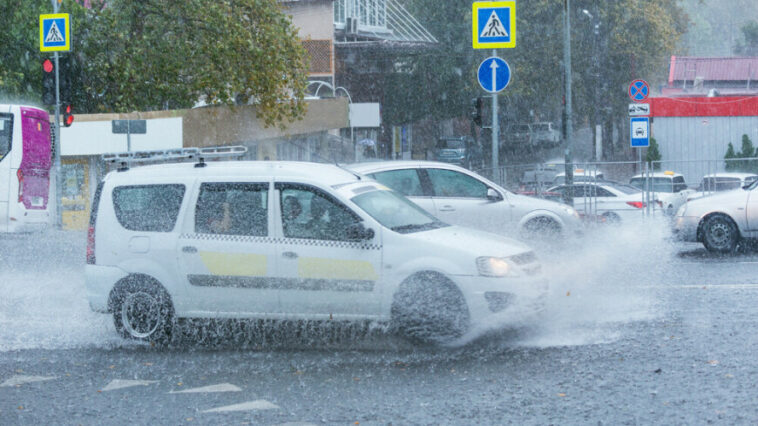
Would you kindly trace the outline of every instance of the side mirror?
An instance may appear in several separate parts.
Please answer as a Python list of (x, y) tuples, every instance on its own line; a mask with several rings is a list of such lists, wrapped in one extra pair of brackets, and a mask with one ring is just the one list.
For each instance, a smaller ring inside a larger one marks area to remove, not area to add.
[(491, 201), (500, 201), (503, 199), (501, 195), (498, 192), (491, 188), (488, 188), (486, 198)]
[(369, 240), (373, 238), (375, 234), (373, 229), (367, 228), (361, 222), (349, 225), (346, 231), (347, 239), (351, 241), (362, 241)]

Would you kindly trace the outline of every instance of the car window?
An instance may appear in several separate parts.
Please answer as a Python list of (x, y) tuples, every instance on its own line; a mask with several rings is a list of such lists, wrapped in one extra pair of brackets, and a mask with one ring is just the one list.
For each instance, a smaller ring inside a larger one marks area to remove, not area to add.
[(395, 170), (370, 174), (369, 176), (375, 179), (386, 186), (407, 196), (424, 196), (423, 191), (417, 170), (415, 169), (403, 169), (401, 170)]
[(185, 186), (181, 184), (165, 184), (163, 185), (146, 185), (120, 186), (113, 189), (113, 198), (114, 210), (118, 221), (126, 229), (136, 231), (161, 232), (170, 232), (174, 227), (185, 191)]
[(10, 151), (12, 138), (13, 118), (13, 114), (0, 114), (0, 160)]
[(344, 241), (350, 241), (347, 231), (350, 226), (360, 222), (360, 218), (342, 204), (327, 194), (313, 187), (287, 184), (279, 185), (281, 193), (280, 202), (282, 217), (282, 226), (285, 237), (290, 238)]
[(468, 175), (453, 170), (437, 169), (426, 169), (433, 188), (434, 195), (438, 197), (451, 197), (474, 198), (486, 198), (488, 187), (482, 182)]
[(254, 236), (268, 236), (268, 183), (202, 183), (195, 210), (195, 231), (199, 233)]

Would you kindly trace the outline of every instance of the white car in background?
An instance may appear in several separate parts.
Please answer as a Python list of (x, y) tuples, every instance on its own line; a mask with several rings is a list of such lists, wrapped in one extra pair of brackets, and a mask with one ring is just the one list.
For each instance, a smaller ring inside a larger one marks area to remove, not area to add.
[(643, 216), (644, 210), (647, 205), (643, 200), (643, 193), (637, 188), (621, 183), (610, 181), (597, 181), (595, 182), (581, 182), (570, 185), (561, 185), (549, 188), (547, 192), (564, 194), (568, 191), (572, 195), (574, 208), (581, 214), (587, 217), (595, 217), (612, 224), (640, 220)]
[(654, 205), (660, 208), (669, 216), (673, 216), (680, 206), (686, 202), (696, 191), (688, 188), (685, 179), (683, 175), (672, 171), (665, 171), (663, 172), (655, 172), (647, 174), (641, 174), (634, 176), (630, 179), (629, 184), (641, 190), (645, 189), (647, 181), (648, 190), (654, 194), (653, 197), (659, 201)]
[[(582, 182), (593, 182), (601, 180), (604, 180), (604, 172), (597, 170), (587, 170), (579, 168), (573, 171), (573, 183)], [(561, 185), (566, 183), (566, 179), (565, 172), (561, 172), (556, 174), (553, 180), (553, 185)]]
[(677, 210), (673, 227), (673, 233), (679, 240), (693, 242), (701, 242), (710, 252), (724, 253), (733, 252), (741, 240), (758, 238), (758, 180), (747, 187), (724, 192), (689, 201)]
[(386, 161), (378, 162), (357, 163), (347, 167), (354, 171), (367, 175), (403, 194), (415, 203), (445, 222), (474, 228), (508, 236), (518, 236), (523, 239), (540, 238), (554, 238), (556, 234), (566, 237), (581, 234), (582, 223), (576, 210), (560, 203), (515, 194), (473, 172), (451, 164), (423, 161)]
[(727, 172), (722, 172), (705, 175), (696, 190), (688, 196), (688, 201), (704, 197), (717, 192), (729, 191), (739, 189), (749, 185), (758, 180), (758, 175), (751, 173)]

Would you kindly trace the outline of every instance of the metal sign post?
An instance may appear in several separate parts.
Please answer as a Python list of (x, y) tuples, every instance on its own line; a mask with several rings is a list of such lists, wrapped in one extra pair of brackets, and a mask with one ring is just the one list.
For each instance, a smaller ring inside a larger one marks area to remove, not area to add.
[[(493, 56), (486, 59), (481, 63), (478, 69), (478, 80), (481, 87), (487, 92), (492, 94), (492, 158), (493, 178), (496, 182), (500, 182), (499, 171), (499, 131), (498, 108), (498, 93), (506, 88), (510, 81), (511, 74), (509, 66), (506, 61), (497, 56), (497, 51), (493, 48)], [(506, 176), (502, 176), (503, 184)]]
[(56, 97), (55, 102), (55, 117), (53, 125), (53, 136), (55, 140), (54, 160), (55, 178), (55, 228), (62, 229), (62, 181), (61, 158), (60, 121), (60, 92), (59, 51), (69, 51), (71, 39), (69, 14), (58, 14), (58, 0), (51, 0), (54, 12), (53, 14), (44, 14), (39, 16), (40, 36), (40, 52), (54, 52)]

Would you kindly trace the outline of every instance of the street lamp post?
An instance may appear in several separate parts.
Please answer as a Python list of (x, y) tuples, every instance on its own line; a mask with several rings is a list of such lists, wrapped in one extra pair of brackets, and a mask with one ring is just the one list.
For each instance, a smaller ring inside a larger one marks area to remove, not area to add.
[[(347, 89), (341, 86), (335, 87), (329, 83), (322, 81), (310, 81), (307, 86), (314, 84), (319, 84), (313, 96), (318, 97), (319, 92), (321, 88), (325, 86), (330, 89), (335, 97), (338, 90), (342, 90), (345, 94), (348, 99), (349, 105), (352, 105), (352, 99)], [(352, 121), (350, 118), (350, 107), (348, 113), (348, 119), (350, 127), (350, 139), (354, 149), (354, 154), (357, 162), (357, 151), (358, 149), (354, 139), (354, 129), (352, 125)]]
[[(572, 124), (572, 86), (571, 67), (570, 24), (570, 0), (564, 0), (564, 56), (563, 60), (564, 70), (564, 119), (565, 161), (565, 177), (566, 185), (571, 187), (573, 183), (572, 140), (572, 135), (573, 131)], [(567, 204), (573, 205), (573, 196), (571, 191), (564, 191), (564, 196)]]

